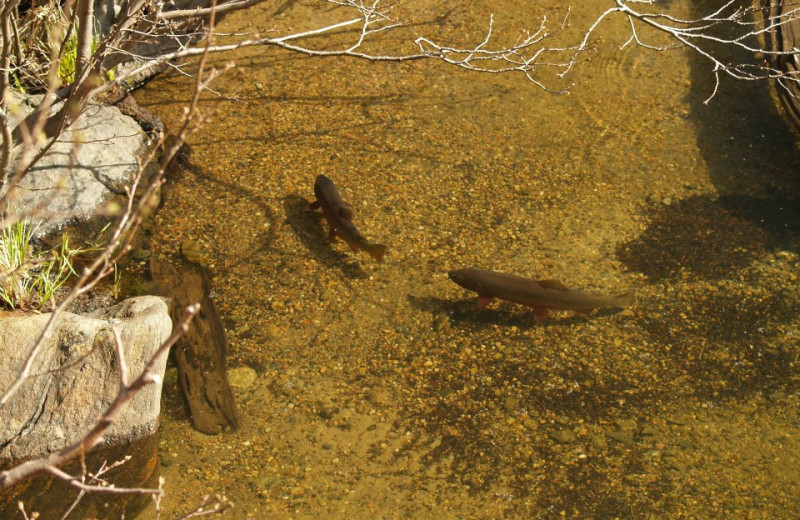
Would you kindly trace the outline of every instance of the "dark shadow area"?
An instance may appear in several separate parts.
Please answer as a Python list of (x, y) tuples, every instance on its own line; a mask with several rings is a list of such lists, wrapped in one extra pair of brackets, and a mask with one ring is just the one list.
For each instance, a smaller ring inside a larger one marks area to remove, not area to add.
[(658, 206), (651, 209), (649, 215), (650, 225), (638, 238), (617, 247), (617, 256), (629, 270), (643, 273), (652, 281), (690, 277), (710, 280), (735, 277), (740, 270), (747, 267), (766, 252), (777, 250), (800, 250), (800, 199), (774, 194), (770, 197), (760, 198), (744, 195), (729, 195), (716, 199), (706, 196), (691, 197), (667, 206)]
[[(722, 195), (771, 199), (778, 198), (797, 201), (800, 190), (800, 157), (795, 136), (786, 120), (781, 116), (770, 93), (770, 84), (766, 81), (751, 81), (735, 80), (723, 74), (717, 94), (707, 105), (705, 101), (716, 87), (711, 62), (696, 52), (688, 51), (692, 89), (687, 101), (696, 127), (698, 147), (703, 156), (712, 181)], [(759, 62), (751, 53), (731, 45), (710, 47), (725, 63), (749, 63), (759, 66)], [(780, 222), (785, 216), (778, 205), (765, 200), (765, 206), (759, 209), (756, 221)], [(693, 3), (696, 17), (703, 16), (718, 8), (705, 2)], [(770, 235), (776, 228), (768, 226), (765, 230)], [(752, 218), (746, 213), (742, 213), (742, 218)], [(769, 235), (765, 239), (770, 242), (774, 237)]]
[[(101, 445), (85, 455), (86, 484), (100, 485), (103, 480), (120, 488), (158, 488), (158, 479), (160, 471), (158, 448), (159, 434), (151, 434), (123, 445)], [(0, 518), (6, 519), (19, 518), (38, 518), (30, 514), (35, 511), (43, 519), (62, 518), (79, 496), (80, 491), (62, 480), (50, 476), (45, 473), (28, 479), (17, 485), (0, 491)], [(149, 495), (137, 493), (118, 494), (98, 493), (85, 493), (70, 514), (70, 518), (135, 518), (153, 501)], [(81, 481), (82, 461), (78, 459), (65, 464), (61, 469)], [(24, 517), (17, 504), (24, 503), (25, 510), (30, 516)], [(24, 461), (12, 461), (5, 470)], [(125, 462), (118, 466), (107, 469), (120, 461)], [(100, 468), (106, 468), (106, 472), (99, 475)], [(90, 478), (97, 474), (100, 482)], [(107, 442), (115, 442), (111, 438)]]
[(288, 223), (293, 231), (305, 248), (312, 252), (319, 261), (326, 265), (336, 267), (341, 270), (345, 277), (349, 279), (364, 278), (368, 277), (367, 273), (348, 254), (336, 251), (326, 239), (328, 232), (322, 227), (322, 215), (308, 210), (309, 201), (297, 194), (291, 194), (283, 198), (283, 203)]
[(753, 290), (735, 283), (722, 282), (715, 285), (685, 286), (683, 290), (674, 292), (657, 302), (647, 302), (638, 318), (639, 326), (654, 338), (654, 343), (667, 346), (657, 356), (669, 361), (678, 373), (683, 373), (691, 377), (685, 381), (687, 393), (704, 400), (746, 399), (759, 392), (769, 393), (778, 389), (794, 391), (800, 384), (794, 369), (800, 358), (796, 340), (785, 334), (785, 326), (795, 321), (800, 310), (800, 298), (794, 287), (783, 291)]
[(177, 372), (177, 367), (174, 357), (171, 352), (167, 364), (162, 391), (161, 402), (161, 413), (175, 421), (179, 421), (187, 423), (187, 428), (190, 423), (188, 404), (180, 387)]

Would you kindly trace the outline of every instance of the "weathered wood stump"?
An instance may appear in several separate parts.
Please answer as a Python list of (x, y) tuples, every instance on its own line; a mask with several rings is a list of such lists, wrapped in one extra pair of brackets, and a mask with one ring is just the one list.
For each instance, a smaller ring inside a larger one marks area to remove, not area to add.
[(173, 349), (178, 370), (180, 384), (188, 404), (192, 423), (197, 430), (209, 434), (217, 434), (226, 428), (239, 428), (240, 418), (226, 374), (226, 359), (228, 343), (224, 328), (214, 303), (210, 296), (211, 278), (205, 266), (193, 263), (185, 263), (179, 271), (169, 263), (152, 258), (150, 264), (153, 280), (173, 299), (171, 312), (174, 321), (188, 305), (199, 302), (202, 308), (190, 325), (189, 329), (181, 338)]
[[(800, 54), (794, 51), (800, 47), (800, 21), (797, 17), (795, 3), (782, 0), (761, 0), (768, 20), (772, 20), (766, 35), (767, 47), (770, 51), (780, 53), (776, 54), (767, 53), (766, 57), (771, 67), (781, 71), (786, 77), (775, 78), (779, 86), (776, 90), (779, 98), (787, 114), (792, 120), (796, 128), (800, 130), (800, 82)], [(775, 21), (781, 19), (781, 24)]]

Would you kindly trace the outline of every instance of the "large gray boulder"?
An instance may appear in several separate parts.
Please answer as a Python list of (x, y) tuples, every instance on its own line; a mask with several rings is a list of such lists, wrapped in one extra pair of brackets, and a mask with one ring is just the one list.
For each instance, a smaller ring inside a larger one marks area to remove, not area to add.
[[(42, 220), (39, 230), (44, 233), (58, 227), (63, 221), (84, 221), (96, 215), (104, 202), (116, 196), (124, 195), (124, 187), (130, 184), (131, 176), (140, 169), (137, 161), (148, 142), (148, 138), (134, 119), (121, 113), (115, 106), (91, 105), (60, 137), (22, 180), (17, 192), (16, 208), (23, 208), (24, 213), (37, 215), (37, 220)], [(38, 98), (26, 99), (16, 95), (12, 115), (12, 128), (32, 111)], [(25, 146), (19, 144), (14, 151), (15, 163)]]
[[(119, 331), (130, 373), (129, 382), (138, 376), (158, 348), (170, 335), (172, 326), (167, 305), (161, 297), (144, 296), (127, 300), (108, 309), (97, 311), (88, 316), (64, 313), (51, 337), (47, 340), (34, 365), (33, 373), (44, 374), (27, 380), (8, 404), (0, 409), (0, 466), (5, 466), (10, 462), (39, 457), (64, 447), (80, 439), (96, 422), (98, 417), (116, 397), (119, 387), (119, 365), (111, 327)], [(157, 364), (158, 383), (148, 385), (129, 402), (105, 437), (107, 443), (126, 444), (154, 433), (159, 425), (161, 383), (167, 359), (165, 354)], [(4, 391), (15, 379), (50, 315), (39, 315), (0, 317), (0, 391)]]

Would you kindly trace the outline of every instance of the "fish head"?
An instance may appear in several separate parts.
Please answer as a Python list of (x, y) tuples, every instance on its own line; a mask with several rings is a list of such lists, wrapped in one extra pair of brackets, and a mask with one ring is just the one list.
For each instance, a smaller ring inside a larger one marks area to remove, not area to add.
[(316, 177), (314, 186), (315, 192), (318, 190), (324, 190), (329, 188), (333, 183), (328, 177), (322, 174), (320, 174)]
[(478, 291), (480, 286), (479, 282), (475, 280), (471, 273), (472, 270), (468, 269), (462, 269), (458, 270), (454, 270), (448, 271), (448, 276), (453, 282), (466, 289), (474, 291)]

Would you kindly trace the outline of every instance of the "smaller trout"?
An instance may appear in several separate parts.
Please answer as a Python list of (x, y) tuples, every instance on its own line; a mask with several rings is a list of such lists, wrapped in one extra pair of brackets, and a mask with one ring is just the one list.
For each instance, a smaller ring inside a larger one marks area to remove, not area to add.
[(341, 237), (349, 246), (353, 252), (366, 251), (378, 262), (382, 262), (387, 246), (368, 241), (357, 229), (352, 221), (352, 211), (350, 207), (341, 197), (334, 183), (324, 175), (319, 175), (316, 179), (313, 190), (317, 199), (308, 206), (311, 211), (321, 208), (324, 216), (330, 226), (329, 240), (334, 241), (337, 236)]
[(485, 308), (494, 297), (532, 307), (535, 320), (540, 323), (545, 320), (549, 310), (570, 310), (585, 314), (599, 308), (627, 308), (634, 303), (634, 290), (617, 296), (602, 296), (590, 294), (582, 291), (568, 288), (561, 282), (554, 280), (535, 280), (511, 274), (475, 269), (462, 269), (448, 272), (449, 279), (464, 288), (478, 293), (478, 308)]

